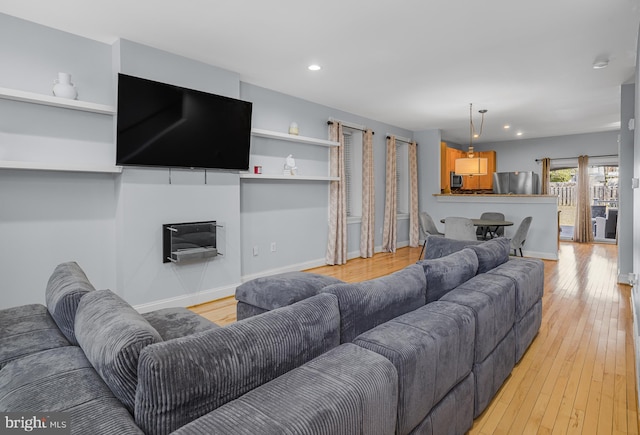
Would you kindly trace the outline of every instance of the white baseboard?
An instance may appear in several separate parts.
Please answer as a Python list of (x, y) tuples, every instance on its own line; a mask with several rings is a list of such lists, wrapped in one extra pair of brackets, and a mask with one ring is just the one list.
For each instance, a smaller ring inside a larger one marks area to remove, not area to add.
[(629, 277), (629, 273), (620, 273), (618, 274), (617, 283), (622, 284), (631, 285), (631, 283)]
[[(144, 313), (160, 309), (176, 307), (187, 307), (231, 296), (235, 295), (235, 288), (242, 283), (258, 278), (282, 273), (305, 270), (326, 265), (325, 258), (319, 259), (263, 271), (249, 275), (245, 275), (241, 277), (241, 282), (218, 288), (202, 291), (195, 294), (187, 294), (133, 306), (138, 312)], [(348, 253), (347, 258), (351, 259), (360, 257), (360, 250)], [(408, 241), (406, 242), (398, 242), (397, 248), (408, 246)], [(382, 252), (382, 246), (377, 246), (374, 250), (375, 253)]]
[[(558, 260), (558, 254), (556, 253), (540, 252), (523, 250), (523, 256), (525, 257), (529, 257), (541, 259), (546, 260)], [(510, 250), (511, 255), (513, 251), (514, 250)]]
[(222, 287), (201, 291), (195, 294), (187, 294), (174, 297), (151, 302), (134, 306), (133, 308), (142, 313), (153, 311), (166, 308), (179, 307), (187, 307), (235, 295), (235, 290), (239, 283)]

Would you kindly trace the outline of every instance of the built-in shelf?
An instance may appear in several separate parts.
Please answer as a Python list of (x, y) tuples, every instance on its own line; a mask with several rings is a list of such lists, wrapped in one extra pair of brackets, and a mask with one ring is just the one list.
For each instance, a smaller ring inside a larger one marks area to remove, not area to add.
[(58, 171), (69, 172), (83, 172), (106, 173), (122, 173), (122, 167), (120, 166), (77, 165), (69, 164), (49, 163), (35, 162), (9, 161), (0, 161), (0, 169), (40, 170)]
[(250, 131), (253, 136), (262, 137), (281, 140), (301, 143), (304, 144), (324, 146), (331, 147), (340, 145), (339, 142), (332, 141), (296, 135), (294, 135), (266, 130), (254, 128)]
[(339, 177), (319, 176), (296, 176), (280, 175), (258, 174), (240, 174), (240, 178), (245, 179), (265, 179), (276, 180), (299, 181), (339, 181)]
[(117, 110), (112, 106), (90, 102), (74, 100), (30, 92), (4, 88), (0, 88), (0, 98), (5, 99), (36, 104), (51, 106), (101, 114), (114, 115)]

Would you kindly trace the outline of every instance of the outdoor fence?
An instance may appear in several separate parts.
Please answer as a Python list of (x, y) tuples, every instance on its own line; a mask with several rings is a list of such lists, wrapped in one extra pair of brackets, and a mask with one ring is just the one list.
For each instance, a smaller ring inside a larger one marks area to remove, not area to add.
[[(550, 188), (550, 195), (558, 195), (558, 205), (563, 206), (575, 206), (577, 198), (576, 185), (575, 183), (551, 183)], [(595, 185), (591, 187), (591, 197), (594, 203), (612, 206), (617, 206), (618, 196), (618, 186), (613, 186)]]

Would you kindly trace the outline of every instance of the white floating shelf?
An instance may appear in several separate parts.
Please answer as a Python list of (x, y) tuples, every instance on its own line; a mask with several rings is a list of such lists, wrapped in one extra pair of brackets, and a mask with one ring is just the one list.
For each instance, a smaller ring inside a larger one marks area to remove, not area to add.
[(116, 113), (116, 109), (112, 106), (83, 101), (74, 100), (61, 98), (59, 97), (5, 88), (0, 88), (0, 98), (17, 101), (57, 107), (102, 114), (113, 115)]
[(240, 174), (240, 179), (252, 179), (275, 180), (298, 181), (339, 181), (339, 177), (319, 176), (296, 176), (280, 175), (258, 174), (254, 174), (248, 173), (246, 174)]
[(0, 161), (0, 169), (40, 170), (75, 172), (106, 173), (122, 173), (122, 166), (102, 166), (80, 165), (74, 165), (51, 163), (31, 162), (9, 161)]
[(331, 147), (340, 145), (339, 142), (332, 141), (308, 137), (289, 134), (254, 128), (250, 131), (253, 136), (263, 137), (280, 140), (295, 142), (306, 144), (324, 146)]

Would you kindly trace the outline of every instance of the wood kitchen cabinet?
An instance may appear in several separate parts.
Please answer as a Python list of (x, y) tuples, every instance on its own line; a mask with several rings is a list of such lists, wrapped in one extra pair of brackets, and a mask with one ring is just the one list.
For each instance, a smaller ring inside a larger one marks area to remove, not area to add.
[[(488, 159), (488, 169), (486, 175), (474, 176), (463, 176), (463, 186), (462, 190), (493, 190), (493, 174), (496, 170), (496, 151), (476, 151), (475, 156)], [(450, 192), (450, 172), (455, 170), (455, 160), (458, 158), (463, 158), (467, 157), (467, 152), (446, 146), (446, 142), (441, 142), (441, 190), (445, 193)]]

